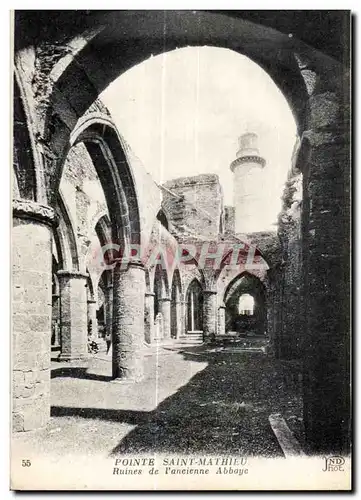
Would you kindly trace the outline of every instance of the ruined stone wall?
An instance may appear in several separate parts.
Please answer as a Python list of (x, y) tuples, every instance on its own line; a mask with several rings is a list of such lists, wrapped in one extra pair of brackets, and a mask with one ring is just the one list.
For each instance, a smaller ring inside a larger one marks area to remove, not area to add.
[(208, 240), (217, 238), (220, 228), (220, 224), (223, 206), (223, 195), (220, 183), (217, 175), (211, 174), (203, 174), (193, 177), (186, 177), (168, 181), (163, 186), (183, 199), (174, 203), (174, 196), (166, 192), (163, 194), (165, 210), (176, 230), (181, 234), (185, 232), (191, 235), (201, 237)]
[(224, 230), (225, 234), (234, 234), (235, 232), (235, 208), (232, 206), (225, 206), (224, 209), (224, 219), (225, 225)]
[(244, 266), (239, 268), (240, 269), (234, 268), (226, 267), (223, 268), (217, 281), (217, 290), (219, 298), (219, 303), (221, 304), (223, 300), (225, 292), (228, 286), (236, 277), (240, 275), (246, 271), (258, 278), (262, 282), (264, 282), (266, 277), (267, 269), (263, 267), (256, 269), (247, 270)]
[(178, 245), (177, 241), (161, 224), (158, 220), (155, 220), (149, 241), (149, 244), (146, 249), (146, 253), (142, 255), (142, 260), (144, 261), (145, 267), (149, 270), (150, 290), (153, 291), (154, 277), (155, 268), (157, 264), (161, 264), (166, 273), (170, 290), (171, 284), (171, 279), (174, 269), (177, 264), (177, 251)]
[(108, 212), (103, 190), (88, 151), (83, 143), (80, 143), (71, 148), (65, 162), (63, 174), (60, 186), (60, 191), (71, 214), (69, 214), (74, 222), (79, 251), (80, 270), (85, 272), (89, 255), (91, 240), (95, 233), (95, 227), (100, 215)]
[(304, 322), (302, 302), (302, 252), (301, 227), (302, 174), (292, 172), (289, 178), (284, 191), (282, 212), (279, 218), (279, 235), (282, 252), (282, 264), (277, 273), (273, 275), (274, 285), (273, 290), (274, 295), (273, 314), (276, 322), (274, 326), (276, 354), (282, 358), (291, 359), (296, 359), (300, 356)]
[(21, 219), (14, 218), (12, 236), (12, 253), (13, 273), (12, 278), (14, 287), (12, 300), (13, 320), (12, 352), (13, 358), (13, 403), (12, 410), (14, 431), (27, 431), (44, 426), (48, 419), (50, 399), (50, 338), (47, 333), (51, 331), (51, 230), (47, 225), (31, 218)]

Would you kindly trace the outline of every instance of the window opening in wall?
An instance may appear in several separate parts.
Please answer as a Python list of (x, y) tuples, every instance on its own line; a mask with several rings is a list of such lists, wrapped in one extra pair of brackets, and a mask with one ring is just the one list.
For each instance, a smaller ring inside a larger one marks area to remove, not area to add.
[(249, 294), (244, 294), (240, 296), (239, 300), (239, 304), (238, 308), (239, 312), (240, 315), (251, 316), (253, 316), (254, 312), (254, 298)]

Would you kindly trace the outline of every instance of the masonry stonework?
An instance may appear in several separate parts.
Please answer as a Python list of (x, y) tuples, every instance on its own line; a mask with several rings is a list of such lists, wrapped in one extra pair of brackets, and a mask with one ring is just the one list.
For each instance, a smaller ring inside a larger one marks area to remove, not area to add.
[(54, 214), (51, 209), (33, 202), (21, 202), (15, 201), (13, 208), (14, 217), (12, 233), (13, 297), (12, 295), (13, 323), (12, 352), (13, 356), (13, 405), (12, 410), (14, 431), (29, 431), (46, 425), (50, 417), (50, 345), (52, 292), (51, 287), (51, 226), (54, 221)]
[(87, 294), (86, 290), (87, 276), (76, 272), (60, 271), (57, 273), (59, 281), (61, 304), (60, 313), (61, 335), (61, 349), (60, 360), (86, 359), (88, 355), (87, 350)]
[[(244, 257), (237, 269), (229, 269), (224, 260), (219, 270), (199, 265), (199, 254), (179, 268), (183, 295), (167, 303), (154, 319), (154, 273), (146, 288), (144, 262), (131, 263), (127, 269), (114, 268), (113, 293), (106, 291), (106, 331), (113, 334), (113, 379), (138, 381), (143, 375), (142, 342), (152, 342), (155, 337), (186, 336), (188, 312), (187, 291), (195, 279), (200, 288), (199, 302), (203, 315), (202, 331), (207, 340), (240, 333), (239, 317), (228, 327), (227, 305), (223, 302), (228, 289), (235, 282), (233, 310), (237, 311), (238, 294), (247, 278), (263, 291), (264, 337), (270, 340), (272, 353), (284, 359), (302, 361), (302, 385), (306, 439), (313, 452), (348, 452), (350, 433), (350, 313), (349, 292), (350, 270), (350, 138), (349, 67), (343, 44), (328, 44), (328, 37), (313, 37), (318, 29), (310, 29), (305, 41), (278, 31), (279, 15), (269, 14), (267, 23), (246, 19), (246, 12), (220, 13), (169, 13), (168, 50), (183, 46), (186, 39), (201, 47), (215, 41), (219, 47), (229, 47), (229, 32), (224, 23), (231, 25), (237, 39), (234, 49), (244, 47), (244, 53), (260, 63), (286, 96), (296, 118), (300, 143), (297, 166), (290, 165), (277, 232), (265, 234), (251, 223), (252, 214), (263, 212), (258, 207), (263, 165), (254, 133), (243, 137), (234, 163), (235, 205), (224, 207), (221, 185), (216, 175), (207, 174), (170, 180), (159, 187), (122, 139), (98, 96), (118, 75), (152, 55), (164, 53), (164, 40), (159, 29), (164, 20), (155, 12), (141, 13), (141, 24), (136, 15), (125, 18), (122, 10), (112, 13), (112, 36), (105, 45), (103, 35), (111, 27), (105, 14), (79, 14), (79, 23), (74, 23), (72, 11), (36, 13), (48, 28), (35, 37), (33, 12), (17, 11), (16, 15), (15, 78), (15, 116), (14, 195), (21, 198), (14, 203), (13, 246), (13, 429), (22, 432), (46, 426), (50, 415), (50, 350), (52, 306), (51, 278), (60, 268), (60, 308), (54, 312), (54, 320), (60, 318), (62, 355), (69, 358), (87, 355), (87, 317), (94, 317), (94, 309), (87, 314), (87, 296), (84, 292), (89, 263), (102, 244), (112, 238), (128, 249), (130, 243), (139, 243), (146, 254), (154, 243), (164, 245), (169, 256), (183, 243), (244, 244), (243, 236), (259, 249), (255, 256), (257, 268), (249, 269)], [(136, 44), (131, 52), (122, 43), (128, 28), (132, 34), (145, 26), (149, 27), (151, 44)], [(108, 237), (95, 245), (97, 217), (105, 219)], [(91, 279), (97, 284), (104, 269), (92, 269)], [(164, 273), (169, 287), (173, 270), (168, 262)], [(181, 309), (180, 330), (171, 328), (171, 320), (176, 323)], [(59, 31), (56, 16), (64, 22), (64, 29)], [(205, 19), (201, 31), (197, 20), (199, 15)], [(56, 229), (54, 211), (60, 216)], [(293, 24), (293, 13), (285, 25)], [(54, 245), (52, 270), (52, 240)]]
[(118, 264), (114, 269), (113, 296), (113, 337), (112, 341), (113, 349), (112, 367), (113, 379), (118, 380), (129, 380), (138, 381), (142, 379), (143, 375), (143, 367), (142, 350), (144, 338), (144, 307), (145, 285), (145, 272), (144, 268), (140, 262), (129, 262), (127, 269), (122, 269)]

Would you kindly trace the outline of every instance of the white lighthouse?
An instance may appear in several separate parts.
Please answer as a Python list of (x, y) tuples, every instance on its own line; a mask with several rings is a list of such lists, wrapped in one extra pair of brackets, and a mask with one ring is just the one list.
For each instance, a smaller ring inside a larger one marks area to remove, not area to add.
[(264, 204), (264, 196), (263, 169), (266, 163), (264, 159), (260, 156), (258, 146), (258, 136), (254, 133), (245, 133), (239, 137), (239, 149), (236, 155), (236, 159), (231, 163), (230, 168), (234, 175), (234, 196), (235, 218), (235, 234), (248, 233), (263, 230), (265, 212), (267, 208)]

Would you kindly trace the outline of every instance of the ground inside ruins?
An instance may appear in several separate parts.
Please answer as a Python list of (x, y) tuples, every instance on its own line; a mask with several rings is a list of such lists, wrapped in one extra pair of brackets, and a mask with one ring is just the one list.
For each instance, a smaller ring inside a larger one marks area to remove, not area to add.
[(45, 429), (18, 434), (14, 436), (13, 446), (18, 450), (31, 450), (32, 455), (40, 453), (70, 456), (75, 453), (103, 455), (149, 453), (216, 454), (278, 456), (284, 456), (267, 418), (273, 413), (280, 413), (301, 443), (303, 439), (302, 430), (302, 407), (299, 381), (292, 379), (292, 371), (289, 366), (260, 351), (244, 352), (238, 347), (228, 348), (203, 344), (198, 340), (181, 339), (157, 346), (145, 347), (145, 378), (137, 384), (111, 382), (111, 352), (106, 356), (105, 344), (101, 343), (99, 352), (91, 357), (90, 362), (58, 362), (53, 357), (51, 375), (51, 421)]

